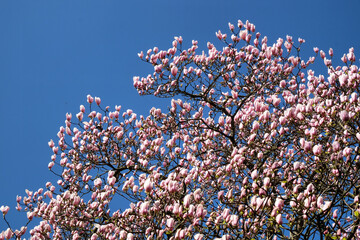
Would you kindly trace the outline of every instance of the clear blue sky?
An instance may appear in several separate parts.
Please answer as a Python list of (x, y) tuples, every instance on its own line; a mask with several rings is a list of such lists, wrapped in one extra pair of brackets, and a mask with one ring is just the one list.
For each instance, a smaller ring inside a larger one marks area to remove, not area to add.
[[(57, 179), (49, 172), (47, 167), (51, 154), (47, 142), (51, 139), (55, 140), (59, 127), (64, 124), (66, 112), (78, 113), (80, 104), (86, 104), (86, 94), (102, 97), (102, 104), (111, 106), (122, 105), (124, 110), (129, 108), (140, 114), (146, 114), (153, 105), (166, 109), (168, 100), (161, 100), (151, 97), (139, 97), (132, 85), (133, 75), (146, 76), (153, 68), (139, 60), (136, 53), (155, 47), (167, 50), (170, 46), (174, 36), (183, 36), (185, 46), (190, 46), (192, 39), (198, 40), (201, 49), (209, 41), (221, 46), (214, 33), (219, 29), (227, 31), (229, 22), (236, 23), (238, 19), (251, 21), (262, 34), (268, 36), (271, 43), (279, 37), (285, 38), (287, 34), (296, 38), (301, 37), (306, 40), (303, 56), (309, 56), (314, 45), (327, 51), (332, 46), (338, 59), (351, 47), (355, 47), (355, 53), (360, 59), (360, 0), (297, 1), (259, 0), (255, 1), (233, 0), (185, 0), (181, 1), (167, 0), (138, 0), (128, 1), (114, 0), (94, 1), (90, 0), (60, 1), (19, 0), (15, 1), (3, 0), (0, 4), (0, 133), (0, 205), (9, 205), (11, 209), (8, 215), (9, 219), (17, 228), (26, 222), (26, 217), (15, 210), (15, 195), (25, 195), (24, 189), (36, 190), (46, 183)], [(4, 221), (0, 219), (0, 231), (5, 229)]]

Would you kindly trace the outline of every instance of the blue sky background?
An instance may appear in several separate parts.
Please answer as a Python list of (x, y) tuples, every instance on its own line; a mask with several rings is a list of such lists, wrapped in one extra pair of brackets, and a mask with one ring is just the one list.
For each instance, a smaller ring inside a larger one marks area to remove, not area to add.
[[(268, 36), (271, 44), (279, 37), (285, 38), (287, 34), (296, 38), (301, 37), (305, 39), (302, 56), (309, 57), (314, 46), (327, 51), (332, 46), (337, 60), (351, 47), (355, 47), (355, 54), (360, 58), (360, 1), (356, 0), (299, 1), (279, 0), (236, 1), (224, 0), (220, 1), (210, 0), (175, 1), (171, 0), (138, 0), (128, 1), (112, 0), (96, 1), (88, 0), (58, 1), (46, 0), (18, 1), (2, 0), (0, 4), (0, 184), (0, 205), (7, 205), (11, 208), (7, 217), (17, 228), (26, 222), (26, 216), (15, 211), (16, 195), (25, 195), (24, 189), (35, 190), (45, 186), (45, 182), (58, 180), (47, 168), (52, 152), (46, 143), (51, 139), (57, 140), (56, 135), (60, 127), (64, 124), (66, 112), (78, 113), (80, 104), (86, 105), (86, 94), (102, 97), (102, 105), (122, 105), (124, 110), (129, 108), (140, 114), (147, 114), (152, 106), (162, 107), (165, 111), (169, 100), (138, 96), (132, 81), (133, 75), (146, 76), (153, 68), (139, 60), (137, 53), (156, 46), (166, 50), (170, 47), (174, 36), (183, 36), (185, 48), (190, 46), (193, 39), (199, 41), (200, 50), (204, 49), (208, 41), (215, 43), (218, 47), (222, 46), (215, 36), (214, 32), (220, 29), (225, 33), (228, 29), (228, 22), (236, 23), (238, 19), (248, 20), (256, 25), (256, 30)], [(4, 220), (0, 219), (0, 232), (6, 228)]]

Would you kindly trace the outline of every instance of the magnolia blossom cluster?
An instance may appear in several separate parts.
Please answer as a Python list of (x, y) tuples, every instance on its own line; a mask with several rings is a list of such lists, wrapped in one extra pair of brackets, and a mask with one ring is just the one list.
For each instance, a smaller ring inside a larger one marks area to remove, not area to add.
[[(208, 52), (196, 53), (199, 44), (194, 40), (191, 47), (183, 49), (183, 37), (175, 37), (169, 50), (160, 50), (156, 47), (138, 55), (140, 59), (154, 66), (154, 72), (146, 77), (134, 77), (134, 86), (140, 94), (172, 98), (167, 112), (152, 107), (148, 116), (139, 116), (131, 110), (122, 111), (119, 105), (114, 110), (102, 106), (100, 97), (87, 96), (88, 107), (81, 105), (77, 115), (66, 114), (65, 126), (60, 128), (57, 141), (50, 140), (49, 145), (53, 152), (48, 168), (60, 177), (56, 183), (47, 182), (44, 190), (26, 191), (26, 196), (17, 198), (17, 210), (26, 212), (28, 220), (40, 219), (39, 225), (30, 230), (26, 225), (20, 230), (6, 229), (0, 233), (0, 239), (20, 238), (26, 231), (34, 239), (197, 239), (315, 239), (360, 239), (360, 164), (359, 159), (360, 125), (360, 103), (359, 94), (360, 74), (353, 48), (342, 57), (343, 66), (333, 66), (333, 49), (327, 53), (314, 47), (315, 56), (305, 60), (301, 59), (299, 52), (304, 40), (294, 41), (292, 37), (280, 38), (273, 44), (269, 44), (267, 38), (256, 32), (253, 23), (238, 21), (237, 27), (229, 23), (230, 35), (217, 31), (216, 37), (225, 44), (218, 50), (212, 42), (207, 44)], [(320, 57), (325, 66), (322, 74), (318, 75), (309, 67)], [(117, 197), (129, 200), (129, 207), (121, 210), (114, 202)], [(0, 210), (5, 218), (10, 208), (3, 205)]]

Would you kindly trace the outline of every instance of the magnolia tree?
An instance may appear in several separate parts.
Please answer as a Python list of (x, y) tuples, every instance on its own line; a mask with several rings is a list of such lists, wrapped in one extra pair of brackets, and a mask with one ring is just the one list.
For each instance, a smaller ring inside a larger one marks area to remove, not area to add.
[[(207, 44), (208, 52), (196, 53), (197, 40), (188, 48), (182, 48), (182, 37), (176, 37), (169, 50), (152, 49), (138, 55), (142, 60), (154, 66), (154, 72), (143, 78), (134, 77), (134, 86), (141, 95), (150, 95), (172, 99), (168, 111), (152, 108), (148, 116), (138, 116), (130, 110), (122, 112), (119, 105), (114, 110), (102, 106), (100, 98), (87, 96), (88, 107), (81, 105), (77, 115), (66, 114), (66, 126), (60, 128), (57, 141), (48, 142), (53, 154), (48, 166), (60, 179), (55, 183), (48, 182), (43, 190), (26, 191), (26, 196), (17, 198), (17, 210), (25, 211), (29, 222), (40, 218), (39, 224), (30, 230), (26, 225), (19, 230), (12, 229), (5, 216), (10, 207), (4, 206), (0, 209), (8, 226), (0, 235), (0, 239), (19, 238), (27, 231), (34, 239), (271, 239), (360, 239), (360, 165), (359, 158), (360, 126), (359, 69), (355, 64), (355, 57), (353, 48), (342, 57), (343, 66), (333, 66), (332, 61), (333, 49), (326, 54), (314, 47), (315, 56), (303, 61), (299, 55), (303, 39), (294, 40), (289, 36), (272, 44), (255, 32), (255, 25), (238, 21), (237, 27), (229, 23), (230, 37), (218, 31), (215, 36), (225, 45), (219, 50), (211, 43)], [(310, 67), (317, 57), (324, 62), (326, 75), (316, 75)], [(126, 199), (130, 202), (128, 207), (119, 210), (113, 202), (117, 198)]]

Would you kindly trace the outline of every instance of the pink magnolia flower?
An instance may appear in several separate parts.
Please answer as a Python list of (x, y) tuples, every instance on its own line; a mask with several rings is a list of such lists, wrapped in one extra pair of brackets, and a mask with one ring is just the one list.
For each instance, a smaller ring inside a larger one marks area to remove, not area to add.
[(248, 144), (252, 143), (255, 139), (257, 135), (255, 132), (254, 134), (250, 135), (248, 140)]
[(246, 40), (246, 35), (247, 37), (248, 31), (246, 30), (241, 30), (240, 33), (240, 37), (242, 40)]
[(320, 195), (317, 199), (317, 207), (320, 208), (323, 206), (324, 202), (322, 195), (321, 197)]
[(66, 127), (66, 131), (67, 135), (71, 136), (72, 134), (71, 129), (68, 127)]
[(284, 200), (280, 198), (277, 198), (275, 202), (275, 207), (280, 210), (284, 207)]
[(307, 186), (306, 190), (310, 193), (312, 193), (314, 190), (314, 185), (311, 183)]
[(53, 140), (51, 139), (48, 143), (49, 147), (51, 148), (55, 147), (53, 146), (55, 145)]
[(218, 121), (220, 126), (223, 126), (225, 124), (225, 120), (224, 116), (220, 116)]
[(79, 196), (75, 196), (73, 200), (73, 204), (76, 206), (79, 205), (79, 204), (81, 200)]
[(84, 113), (85, 112), (85, 108), (84, 105), (80, 105), (80, 112)]
[(153, 184), (150, 178), (147, 178), (144, 184), (144, 188), (145, 192), (150, 193), (153, 187)]
[(108, 177), (107, 181), (108, 179), (108, 183), (111, 187), (112, 185), (113, 187), (116, 182), (116, 177)]
[(79, 120), (80, 121), (84, 120), (83, 119), (83, 112), (78, 112), (80, 113), (76, 114), (76, 116)]
[(316, 144), (313, 148), (313, 153), (317, 156), (319, 156), (321, 154), (322, 150), (322, 145), (318, 144), (317, 146)]
[(295, 200), (291, 200), (290, 202), (290, 206), (293, 208), (296, 208), (297, 204), (296, 204)]
[(269, 177), (265, 177), (263, 181), (264, 183), (264, 185), (267, 189), (270, 185), (270, 178)]
[(360, 133), (356, 133), (356, 137), (360, 142)]
[(95, 101), (98, 106), (101, 104), (101, 99), (99, 97), (95, 97)]
[(204, 209), (202, 204), (198, 204), (200, 205), (197, 205), (196, 209), (196, 213), (195, 213), (197, 218), (202, 218), (204, 213)]
[(2, 206), (1, 205), (0, 210), (3, 214), (5, 216), (8, 212), (10, 208), (7, 206)]
[(128, 233), (127, 236), (127, 240), (134, 240), (134, 235), (132, 233)]
[(127, 232), (125, 230), (121, 230), (120, 233), (120, 239), (125, 239), (127, 235)]
[(178, 68), (176, 66), (172, 66), (174, 67), (171, 67), (171, 74), (174, 76), (176, 76), (178, 71)]
[(90, 105), (94, 100), (92, 96), (91, 95), (87, 95), (87, 100)]
[(139, 211), (140, 215), (144, 215), (148, 213), (149, 203), (150, 205), (149, 201), (145, 201), (147, 202), (143, 202), (140, 206), (140, 207)]
[(230, 224), (234, 227), (238, 225), (239, 216), (237, 215), (231, 215), (230, 218)]
[(222, 213), (222, 216), (225, 220), (230, 214), (230, 209), (226, 208), (225, 208)]
[(179, 215), (182, 211), (182, 208), (179, 203), (175, 203), (173, 206), (173, 212), (175, 215)]
[(102, 182), (101, 178), (98, 178), (94, 180), (94, 186), (97, 187), (101, 187), (102, 183)]
[(336, 219), (338, 218), (338, 209), (335, 209), (333, 213), (333, 218)]
[(14, 233), (13, 232), (10, 228), (7, 228), (7, 229), (4, 233), (5, 238), (7, 239), (11, 239)]
[(53, 161), (48, 164), (48, 168), (51, 170), (54, 165), (54, 162)]
[(340, 143), (338, 141), (334, 141), (332, 144), (332, 147), (335, 152), (339, 151), (340, 149)]
[(253, 180), (257, 179), (259, 175), (258, 176), (258, 172), (256, 168), (253, 172), (252, 170), (251, 177)]
[(324, 201), (324, 203), (320, 208), (324, 211), (325, 211), (331, 206), (332, 202), (330, 201)]
[(175, 220), (172, 218), (168, 218), (166, 222), (167, 227), (171, 229), (173, 229), (175, 225)]
[(259, 129), (260, 126), (258, 121), (254, 121), (253, 123), (252, 132), (253, 132)]
[(297, 161), (295, 162), (294, 162), (293, 166), (295, 171), (299, 169), (300, 169), (301, 165), (301, 163)]
[(344, 110), (340, 112), (340, 119), (343, 121), (348, 121), (349, 119), (349, 113), (345, 110)]
[(310, 141), (305, 141), (304, 146), (305, 147), (303, 147), (306, 152), (307, 152), (311, 151), (312, 147), (312, 144), (314, 144)]
[(201, 189), (196, 189), (193, 194), (194, 200), (197, 202), (201, 199), (202, 195)]
[(31, 221), (33, 218), (35, 214), (32, 212), (27, 212), (27, 218)]
[(280, 86), (281, 88), (285, 88), (286, 86), (286, 81), (285, 80), (281, 80), (280, 82)]
[(278, 214), (276, 217), (276, 222), (280, 225), (284, 224), (283, 223), (281, 214)]
[(325, 57), (325, 52), (322, 50), (320, 50), (320, 56), (323, 60)]
[(350, 52), (347, 54), (347, 58), (352, 62), (356, 62), (354, 61), (356, 60), (354, 52)]
[(228, 24), (230, 31), (233, 31), (235, 27), (234, 26), (234, 25), (229, 22)]
[(226, 193), (225, 197), (228, 199), (231, 199), (233, 195), (233, 188), (232, 188)]
[(184, 203), (183, 201), (184, 207), (188, 208), (190, 204), (191, 196), (192, 195), (188, 194), (184, 197)]
[(203, 234), (197, 233), (196, 235), (195, 233), (194, 239), (197, 240), (202, 240), (204, 236)]
[(195, 212), (195, 207), (192, 203), (189, 207), (188, 214), (191, 216), (193, 216)]

